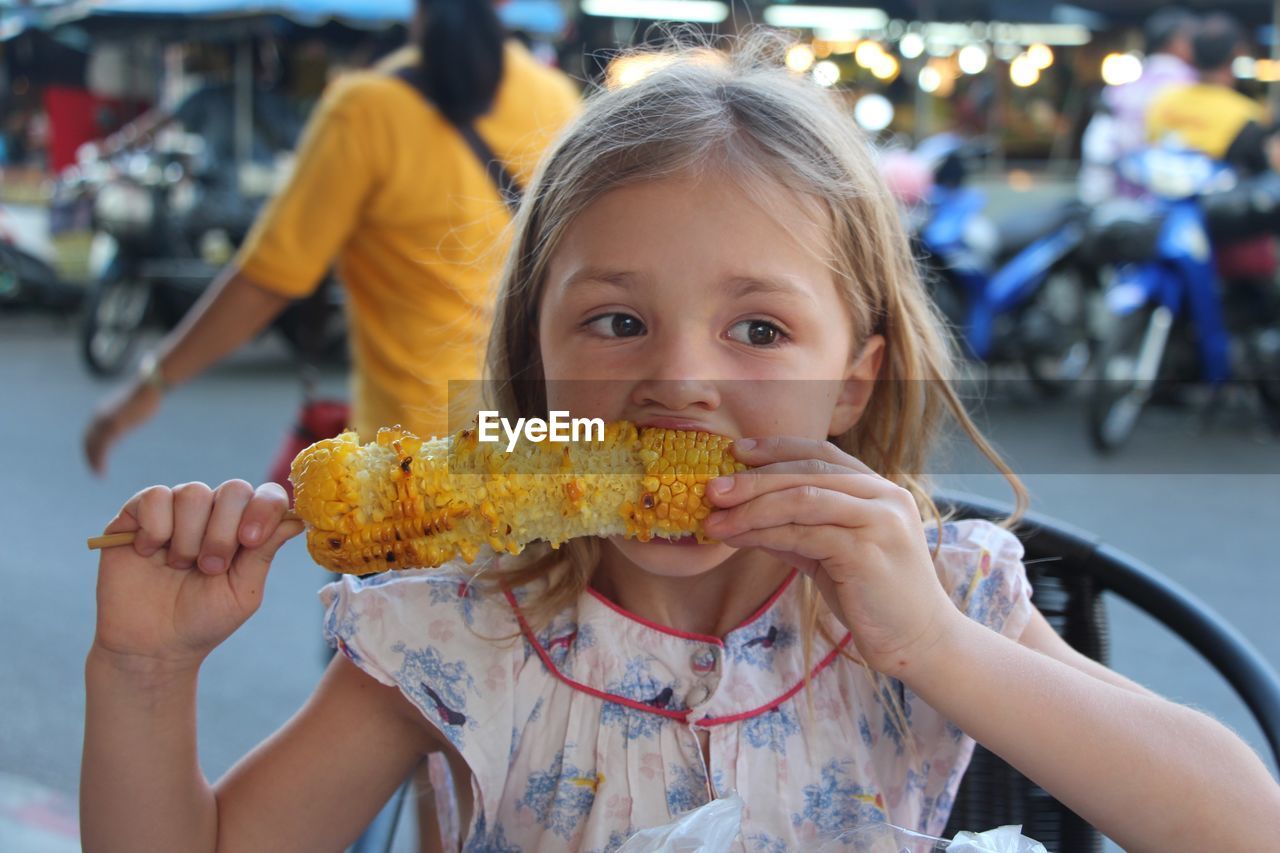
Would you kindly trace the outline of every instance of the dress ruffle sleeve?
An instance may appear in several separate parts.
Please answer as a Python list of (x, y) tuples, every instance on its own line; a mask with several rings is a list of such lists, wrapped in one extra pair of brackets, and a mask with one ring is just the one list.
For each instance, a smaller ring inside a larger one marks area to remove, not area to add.
[(471, 773), (476, 806), (475, 820), (492, 824), (496, 805), (500, 801), (508, 773), (514, 717), (514, 684), (526, 660), (515, 619), (501, 596), (483, 592), (457, 570), (387, 572), (364, 579), (348, 575), (324, 587), (319, 594), (325, 606), (324, 634), (327, 641), (378, 682), (398, 688), (461, 754)]
[(959, 609), (972, 619), (997, 632), (1017, 640), (1032, 616), (1031, 589), (1022, 561), (1024, 546), (1013, 533), (988, 521), (971, 520), (944, 524), (941, 529), (941, 544), (935, 563), (940, 580)]

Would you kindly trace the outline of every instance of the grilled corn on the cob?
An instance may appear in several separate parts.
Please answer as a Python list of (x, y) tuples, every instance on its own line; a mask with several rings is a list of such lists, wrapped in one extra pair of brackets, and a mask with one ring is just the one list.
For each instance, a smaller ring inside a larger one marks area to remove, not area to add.
[(296, 511), (307, 524), (308, 551), (319, 564), (335, 572), (368, 573), (387, 569), (437, 566), (459, 555), (472, 562), (486, 544), (496, 552), (518, 553), (529, 543), (541, 539), (557, 545), (574, 537), (624, 535), (646, 541), (655, 536), (673, 538), (694, 534), (702, 541), (701, 523), (713, 508), (705, 499), (705, 485), (710, 478), (746, 469), (731, 456), (731, 439), (707, 433), (660, 429), (639, 429), (629, 421), (607, 424), (603, 442), (523, 443), (508, 453), (500, 443), (480, 442), (474, 430), (464, 430), (449, 438), (425, 440), (397, 428), (380, 430), (374, 442), (361, 446), (354, 432), (318, 442), (301, 452), (291, 465)]

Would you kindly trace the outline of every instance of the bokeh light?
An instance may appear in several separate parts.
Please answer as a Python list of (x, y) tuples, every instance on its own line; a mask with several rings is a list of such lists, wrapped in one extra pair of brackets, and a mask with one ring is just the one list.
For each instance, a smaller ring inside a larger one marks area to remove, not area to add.
[(895, 112), (892, 104), (884, 95), (873, 93), (864, 96), (858, 100), (854, 107), (854, 117), (859, 125), (870, 132), (878, 132), (888, 127), (892, 122)]
[(1137, 80), (1142, 74), (1142, 64), (1138, 57), (1131, 54), (1111, 53), (1104, 57), (1101, 66), (1101, 76), (1106, 84), (1114, 86), (1122, 85)]
[(1010, 79), (1014, 85), (1025, 88), (1033, 85), (1040, 80), (1040, 70), (1029, 56), (1024, 53), (1014, 58), (1009, 69)]
[(933, 66), (928, 65), (921, 69), (918, 75), (917, 82), (920, 89), (927, 93), (936, 93), (940, 86), (942, 81), (941, 73)]
[(902, 38), (899, 43), (899, 51), (904, 58), (910, 59), (914, 59), (920, 56), (925, 51), (925, 42), (923, 37), (919, 33), (911, 32), (907, 32)]
[(808, 44), (800, 43), (791, 46), (786, 52), (785, 63), (788, 69), (796, 73), (805, 73), (813, 67), (816, 59), (814, 49)]
[(817, 63), (813, 68), (812, 74), (815, 81), (826, 88), (835, 85), (840, 79), (840, 70), (837, 64), (829, 60), (825, 60)]
[(1036, 43), (1031, 45), (1026, 49), (1026, 54), (1029, 60), (1037, 69), (1042, 70), (1046, 69), (1052, 65), (1054, 61), (1054, 55), (1052, 50), (1046, 45), (1042, 43)]
[(970, 44), (960, 50), (957, 58), (960, 69), (967, 74), (973, 75), (978, 74), (985, 70), (988, 64), (988, 55), (986, 49), (980, 45)]

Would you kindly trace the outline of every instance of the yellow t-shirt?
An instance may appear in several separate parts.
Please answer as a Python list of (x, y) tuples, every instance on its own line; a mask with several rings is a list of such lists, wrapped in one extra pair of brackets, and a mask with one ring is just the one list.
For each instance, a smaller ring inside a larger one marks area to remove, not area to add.
[(1226, 87), (1199, 83), (1167, 88), (1150, 105), (1146, 114), (1147, 137), (1150, 142), (1164, 142), (1172, 136), (1182, 145), (1202, 152), (1216, 159), (1222, 159), (1243, 128), (1251, 121), (1264, 123), (1266, 114), (1262, 106), (1245, 96)]
[[(446, 433), (449, 380), (478, 380), (490, 327), (497, 277), (508, 243), (509, 213), (490, 177), (463, 138), (415, 88), (385, 71), (415, 61), (417, 52), (405, 49), (377, 70), (346, 74), (329, 86), (304, 132), (291, 179), (258, 220), (237, 257), (239, 271), (264, 288), (296, 299), (312, 292), (335, 259), (346, 290), (353, 360), (353, 425), (367, 441), (378, 427), (400, 424), (424, 437)], [(578, 92), (566, 75), (540, 65), (523, 47), (511, 41), (505, 52), (504, 75), (491, 111), (475, 123), (478, 132), (522, 188), (528, 186), (538, 159), (578, 110)]]

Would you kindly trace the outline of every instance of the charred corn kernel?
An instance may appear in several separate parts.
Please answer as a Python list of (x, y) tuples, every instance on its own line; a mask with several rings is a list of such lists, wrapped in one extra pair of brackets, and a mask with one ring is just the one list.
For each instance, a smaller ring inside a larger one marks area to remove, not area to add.
[(294, 459), (290, 476), (295, 488), (295, 510), (306, 523), (308, 548), (315, 561), (331, 571), (364, 574), (388, 569), (436, 566), (458, 556), (472, 562), (486, 545), (497, 553), (518, 553), (530, 542), (544, 540), (555, 546), (574, 537), (622, 535), (646, 541), (654, 537), (676, 538), (692, 534), (706, 542), (700, 524), (713, 510), (705, 498), (705, 484), (710, 478), (746, 469), (731, 456), (732, 439), (707, 433), (638, 428), (627, 421), (607, 425), (603, 441), (568, 444), (521, 443), (509, 454), (502, 443), (479, 442), (473, 429), (442, 439), (423, 440), (398, 428), (380, 430), (374, 442), (362, 446), (353, 432), (313, 444)]

